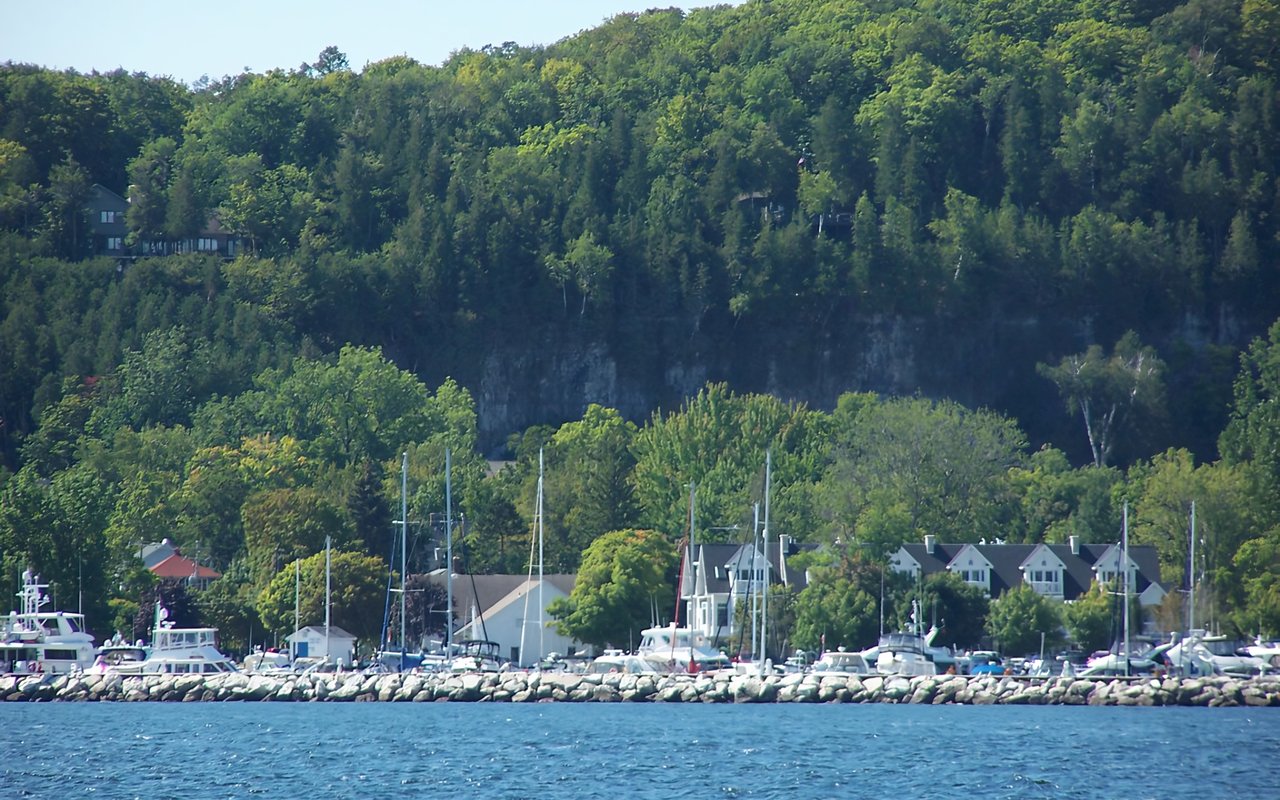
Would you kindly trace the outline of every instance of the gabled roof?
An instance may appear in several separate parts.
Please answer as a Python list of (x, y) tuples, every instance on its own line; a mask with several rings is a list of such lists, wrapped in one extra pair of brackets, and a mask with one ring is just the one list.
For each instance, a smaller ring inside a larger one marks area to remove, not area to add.
[(199, 564), (175, 552), (149, 569), (157, 577), (169, 579), (187, 579), (191, 578), (213, 580), (221, 577), (221, 573)]
[[(311, 634), (321, 637), (325, 637), (325, 627), (322, 625), (313, 625), (309, 626), (305, 626), (287, 637), (286, 640), (292, 642), (306, 638), (305, 634)], [(358, 638), (355, 635), (348, 632), (338, 626), (330, 624), (329, 629), (329, 637), (332, 639), (343, 639), (354, 640)]]
[(944, 571), (963, 547), (963, 544), (951, 544), (935, 543), (932, 552), (928, 551), (923, 543), (905, 543), (901, 548), (920, 565), (922, 576), (927, 576)]
[[(1063, 597), (1069, 601), (1088, 591), (1096, 576), (1093, 568), (1115, 544), (1078, 544), (1078, 555), (1073, 553), (1070, 544), (1045, 544), (1047, 548), (1064, 563)], [(1021, 567), (1039, 545), (1034, 544), (980, 543), (972, 545), (993, 565), (989, 592), (994, 597), (1023, 582)], [(900, 549), (920, 564), (922, 575), (927, 576), (944, 571), (966, 545), (935, 543), (931, 554), (923, 543), (906, 543)], [(1141, 593), (1160, 579), (1158, 554), (1154, 547), (1130, 545), (1129, 554), (1138, 571), (1134, 593)]]
[[(485, 616), (491, 618), (495, 617), (503, 611), (518, 602), (522, 602), (526, 596), (530, 596), (531, 601), (536, 598), (539, 582), (537, 577), (520, 582), (505, 596), (483, 610)], [(552, 581), (546, 579), (550, 576), (543, 576), (546, 584), (567, 597), (568, 592)], [(544, 591), (544, 600), (548, 601), (555, 598), (556, 594), (549, 595)]]
[[(700, 558), (706, 569), (704, 577), (707, 594), (728, 594), (730, 590), (730, 572), (738, 561), (745, 561), (744, 568), (749, 568), (752, 545), (737, 543), (699, 543), (693, 547), (694, 560)], [(781, 565), (785, 566), (785, 558), (800, 552), (817, 549), (817, 544), (798, 543), (791, 539), (780, 537), (769, 542), (767, 553), (770, 566), (769, 577), (771, 582), (777, 583), (782, 581)], [(686, 550), (681, 587), (681, 598), (687, 598), (692, 594), (693, 578), (688, 552)], [(803, 570), (786, 570), (787, 584), (799, 591), (807, 586), (806, 577)]]
[[(525, 574), (476, 575), (462, 575), (454, 574), (453, 578), (454, 612), (460, 620), (468, 620), (473, 606), (483, 615), (488, 616), (491, 610), (526, 582), (529, 577)], [(544, 574), (544, 579), (567, 595), (571, 593), (576, 580), (576, 574)], [(447, 577), (441, 569), (429, 575), (431, 581), (441, 587), (446, 586)], [(533, 582), (536, 588), (536, 577)]]
[(1006, 591), (1024, 583), (1020, 566), (1034, 549), (1036, 545), (1022, 544), (978, 544), (977, 548), (992, 564), (991, 593), (993, 597), (998, 596)]
[(88, 205), (90, 209), (108, 208), (112, 209), (127, 208), (130, 203), (122, 196), (101, 184), (95, 183), (90, 186)]
[(145, 544), (141, 550), (141, 556), (144, 566), (149, 569), (160, 563), (171, 555), (178, 552), (178, 550), (169, 539), (165, 538), (161, 542)]
[[(730, 590), (729, 576), (725, 566), (741, 547), (740, 544), (699, 543), (692, 549), (696, 559), (700, 559), (705, 568), (704, 578), (707, 594), (727, 594)], [(681, 588), (681, 595), (685, 597), (691, 595), (693, 575), (686, 551), (684, 570), (684, 582)]]

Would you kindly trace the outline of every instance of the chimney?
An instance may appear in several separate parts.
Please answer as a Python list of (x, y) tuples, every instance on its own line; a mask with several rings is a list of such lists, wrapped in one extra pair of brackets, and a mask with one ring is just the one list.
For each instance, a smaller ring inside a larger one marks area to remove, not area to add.
[(936, 541), (935, 535), (925, 535), (924, 540), (924, 544), (927, 555), (933, 555), (935, 551)]
[(1069, 540), (1070, 550), (1072, 555), (1076, 556), (1080, 556), (1079, 539), (1078, 535), (1070, 535)]

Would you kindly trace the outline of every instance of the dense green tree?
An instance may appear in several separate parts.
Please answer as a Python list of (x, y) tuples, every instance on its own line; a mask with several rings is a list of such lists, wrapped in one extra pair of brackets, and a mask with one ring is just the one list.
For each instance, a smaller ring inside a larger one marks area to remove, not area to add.
[(1095, 582), (1085, 594), (1064, 607), (1065, 624), (1069, 640), (1085, 653), (1089, 653), (1109, 648), (1114, 640), (1116, 605), (1112, 596), (1103, 586)]
[(1123, 473), (1112, 468), (1099, 468), (1091, 465), (1080, 469), (1073, 469), (1062, 451), (1046, 447), (1032, 454), (1027, 465), (1012, 468), (1008, 474), (1011, 490), (1021, 505), (1021, 523), (1008, 539), (1030, 542), (1067, 543), (1072, 535), (1079, 537), (1079, 541), (1109, 541), (1120, 523), (1120, 513), (1113, 500), (1114, 488), (1124, 480)]
[[(787, 451), (809, 445), (805, 432), (809, 413), (802, 406), (788, 405), (768, 396), (735, 394), (725, 384), (709, 384), (677, 412), (653, 420), (636, 434), (633, 449), (637, 461), (634, 472), (635, 498), (644, 512), (641, 518), (673, 539), (687, 528), (689, 483), (697, 485), (700, 525), (711, 539), (726, 540), (724, 527), (749, 524), (753, 502), (763, 502), (763, 482), (766, 451), (776, 444), (772, 454), (779, 468), (785, 463)], [(784, 482), (775, 474), (779, 487)]]
[(1005, 481), (1009, 469), (1021, 463), (1026, 440), (1013, 422), (988, 411), (970, 411), (954, 403), (911, 399), (881, 400), (872, 395), (845, 395), (835, 413), (833, 461), (818, 490), (834, 537), (873, 544), (887, 554), (906, 541), (933, 534), (945, 541), (972, 541), (1002, 527), (1010, 512)]
[(1037, 371), (1056, 385), (1069, 413), (1079, 413), (1083, 421), (1096, 467), (1105, 467), (1125, 426), (1141, 426), (1138, 417), (1159, 413), (1164, 403), (1163, 364), (1153, 349), (1142, 345), (1136, 334), (1129, 332), (1116, 343), (1110, 356), (1105, 355), (1098, 345), (1091, 346), (1085, 353), (1064, 357), (1058, 365), (1038, 364)]
[(427, 390), (417, 378), (388, 362), (379, 351), (349, 346), (342, 349), (334, 363), (298, 359), (288, 374), (271, 373), (260, 376), (257, 382), (267, 388), (259, 416), (266, 429), (295, 436), (317, 454), (342, 466), (367, 458), (386, 461), (405, 443), (421, 440), (431, 429)]
[[(387, 570), (386, 563), (382, 559), (334, 549), (330, 554), (330, 607), (328, 617), (331, 623), (358, 637), (362, 651), (376, 647), (381, 631)], [(284, 563), (257, 597), (257, 609), (268, 631), (281, 637), (293, 632), (295, 603), (295, 566), (291, 561)], [(325, 621), (325, 585), (326, 553), (322, 550), (300, 561), (301, 591), (298, 601), (302, 625), (323, 625)]]
[(130, 161), (128, 166), (129, 192), (129, 206), (126, 212), (126, 221), (132, 242), (159, 239), (164, 234), (168, 209), (168, 195), (174, 156), (178, 145), (172, 138), (162, 137), (146, 143), (138, 156)]
[[(572, 571), (588, 546), (598, 535), (634, 524), (636, 511), (630, 477), (634, 462), (629, 448), (637, 432), (635, 425), (625, 421), (617, 411), (592, 404), (588, 407), (581, 420), (567, 423), (556, 431), (548, 444), (543, 492), (543, 525), (546, 533), (545, 556), (547, 568), (557, 571)], [(536, 478), (536, 469), (529, 472)]]
[(1007, 655), (1023, 655), (1039, 651), (1042, 639), (1047, 653), (1062, 644), (1062, 604), (1039, 594), (1026, 584), (1012, 588), (991, 602), (990, 610), (985, 629), (1001, 652)]
[(961, 649), (972, 649), (979, 646), (984, 635), (989, 603), (985, 593), (979, 588), (966, 583), (955, 572), (943, 571), (927, 577), (920, 591), (924, 609), (939, 628), (933, 644)]
[(607, 533), (597, 538), (585, 552), (573, 590), (569, 596), (552, 602), (547, 609), (561, 633), (583, 642), (601, 646), (623, 646), (629, 649), (639, 641), (640, 631), (649, 626), (651, 607), (665, 608), (670, 604), (672, 591), (671, 574), (676, 558), (675, 551), (666, 539), (653, 531), (626, 530)]
[(1266, 337), (1256, 339), (1241, 357), (1241, 369), (1235, 380), (1231, 417), (1220, 438), (1219, 447), (1225, 461), (1232, 464), (1251, 462), (1262, 470), (1271, 489), (1266, 511), (1273, 517), (1280, 510), (1279, 495), (1280, 485), (1280, 378), (1280, 320), (1271, 326)]
[(313, 488), (284, 488), (257, 493), (247, 498), (241, 510), (247, 556), (253, 579), (258, 586), (263, 586), (287, 563), (324, 550), (326, 537), (332, 537), (337, 548), (342, 548), (348, 539), (349, 524), (341, 509)]
[(813, 578), (797, 598), (797, 609), (793, 641), (797, 648), (814, 651), (842, 647), (860, 649), (873, 645), (879, 629), (879, 611), (877, 595), (855, 578), (836, 569), (828, 568), (814, 571)]

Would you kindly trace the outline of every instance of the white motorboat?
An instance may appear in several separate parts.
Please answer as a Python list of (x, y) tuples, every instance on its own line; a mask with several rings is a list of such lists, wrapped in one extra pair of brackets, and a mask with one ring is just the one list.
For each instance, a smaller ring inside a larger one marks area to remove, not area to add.
[(49, 587), (39, 582), (39, 576), (24, 569), (22, 589), (19, 593), (20, 610), (9, 612), (0, 638), (0, 673), (35, 674), (61, 674), (87, 670), (93, 665), (95, 656), (94, 637), (86, 631), (83, 614), (59, 611), (41, 611), (49, 601), (43, 590)]
[(704, 634), (691, 628), (672, 625), (642, 630), (642, 640), (635, 653), (645, 659), (660, 672), (699, 671), (723, 668), (729, 666), (731, 660), (723, 653), (712, 649)]
[(296, 671), (291, 658), (288, 652), (268, 649), (267, 650), (258, 649), (244, 659), (241, 668), (243, 672), (267, 675), (284, 675), (291, 674)]
[(167, 610), (157, 602), (156, 619), (152, 643), (145, 651), (145, 658), (139, 661), (135, 656), (124, 653), (125, 648), (112, 648), (113, 651), (122, 651), (113, 664), (104, 659), (102, 663), (94, 666), (94, 670), (129, 675), (169, 674), (214, 674), (240, 671), (231, 659), (219, 651), (216, 644), (217, 628), (178, 628), (169, 623)]
[(842, 648), (836, 651), (825, 652), (811, 667), (812, 672), (819, 675), (865, 675), (871, 672), (867, 661), (859, 651), (846, 651)]
[(929, 657), (925, 637), (913, 632), (896, 632), (886, 634), (880, 638), (876, 663), (876, 672), (887, 675), (908, 676), (937, 675), (936, 665)]
[(141, 674), (210, 674), (239, 671), (231, 659), (216, 649), (216, 628), (160, 628), (157, 633), (147, 658), (141, 665)]
[(1163, 657), (1167, 665), (1186, 674), (1222, 674), (1240, 677), (1256, 676), (1268, 672), (1272, 666), (1262, 656), (1252, 654), (1247, 648), (1238, 648), (1236, 642), (1220, 635), (1210, 635), (1202, 630), (1195, 630), (1164, 652)]
[(610, 649), (591, 661), (587, 668), (587, 674), (658, 674), (658, 670), (647, 660), (638, 655), (627, 654), (617, 649)]
[(1274, 669), (1280, 669), (1280, 642), (1267, 642), (1263, 641), (1262, 637), (1258, 636), (1253, 644), (1247, 646), (1244, 649), (1249, 655), (1260, 659)]
[(500, 658), (500, 643), (484, 640), (465, 640), (455, 643), (456, 654), (450, 661), (449, 670), (456, 673), (465, 672), (497, 672), (503, 670), (507, 663)]
[(139, 644), (121, 644), (109, 643), (100, 648), (93, 664), (89, 671), (98, 674), (113, 672), (124, 674), (141, 674), (141, 667), (148, 657), (149, 649)]

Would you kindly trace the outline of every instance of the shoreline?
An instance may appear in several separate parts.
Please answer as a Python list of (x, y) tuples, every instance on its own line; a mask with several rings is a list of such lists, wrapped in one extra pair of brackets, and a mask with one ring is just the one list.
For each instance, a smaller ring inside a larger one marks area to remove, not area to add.
[(1185, 678), (1096, 678), (1001, 676), (828, 676), (794, 674), (760, 678), (738, 674), (664, 675), (583, 675), (559, 673), (365, 674), (354, 672), (307, 676), (246, 674), (122, 676), (118, 674), (0, 675), (0, 700), (7, 702), (584, 702), (721, 703), (886, 703), (901, 704), (1280, 707), (1280, 675), (1243, 679), (1220, 676)]

